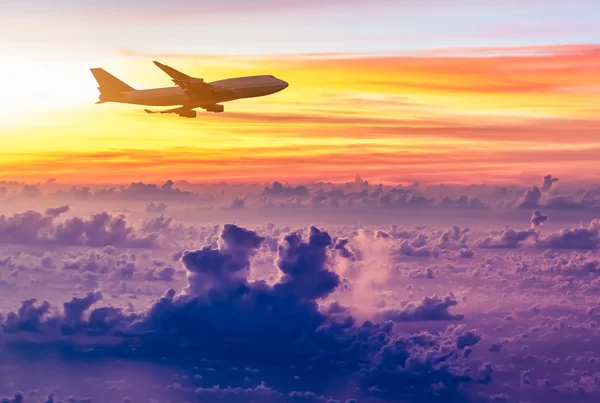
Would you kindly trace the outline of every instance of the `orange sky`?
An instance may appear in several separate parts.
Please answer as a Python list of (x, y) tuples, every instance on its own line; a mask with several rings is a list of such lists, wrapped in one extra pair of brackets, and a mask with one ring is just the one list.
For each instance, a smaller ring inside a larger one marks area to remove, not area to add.
[(168, 77), (150, 63), (154, 58), (208, 81), (241, 75), (272, 74), (291, 83), (287, 90), (269, 97), (226, 103), (224, 114), (200, 113), (197, 119), (145, 114), (139, 106), (106, 104), (94, 105), (97, 98), (96, 85), (85, 62), (39, 63), (12, 63), (0, 65), (0, 77), (11, 77), (3, 84), (0, 109), (0, 146), (4, 152), (0, 164), (0, 180), (43, 181), (53, 176), (63, 183), (121, 183), (183, 179), (196, 182), (265, 182), (275, 180), (295, 182), (318, 180), (347, 181), (357, 173), (374, 182), (516, 183), (525, 176), (552, 173), (576, 180), (593, 180), (600, 168), (600, 45), (574, 45), (570, 46), (488, 49), (451, 49), (405, 54), (358, 54), (237, 56), (183, 55), (148, 55), (124, 50), (101, 66), (137, 89), (169, 85)]

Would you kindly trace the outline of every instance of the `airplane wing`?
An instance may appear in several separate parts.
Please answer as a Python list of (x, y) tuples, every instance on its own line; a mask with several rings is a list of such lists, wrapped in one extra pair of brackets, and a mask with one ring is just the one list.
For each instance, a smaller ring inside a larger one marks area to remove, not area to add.
[(190, 110), (191, 110), (191, 108), (181, 107), (176, 107), (178, 108), (166, 109), (168, 110), (155, 111), (147, 109), (144, 109), (144, 111), (150, 114), (160, 113), (161, 114), (173, 113), (177, 113), (181, 111)]
[(171, 67), (165, 65), (157, 61), (153, 63), (171, 77), (173, 82), (184, 90), (190, 95), (194, 95), (200, 93), (211, 93), (223, 92), (223, 89), (209, 84), (200, 78), (191, 77)]
[(150, 109), (144, 109), (145, 112), (150, 114), (154, 114), (158, 113), (163, 114), (167, 114), (171, 113), (176, 114), (182, 117), (187, 117), (191, 118), (196, 117), (196, 111), (194, 111), (192, 107), (186, 106), (182, 106), (180, 107), (158, 111), (148, 110)]
[(217, 104), (204, 104), (202, 105), (185, 105), (180, 107), (164, 110), (159, 111), (155, 111), (147, 109), (143, 109), (146, 113), (153, 114), (159, 113), (160, 114), (166, 114), (171, 113), (179, 115), (181, 117), (193, 118), (197, 116), (197, 114), (194, 108), (198, 107), (204, 109), (209, 112), (219, 113), (224, 111), (223, 105)]

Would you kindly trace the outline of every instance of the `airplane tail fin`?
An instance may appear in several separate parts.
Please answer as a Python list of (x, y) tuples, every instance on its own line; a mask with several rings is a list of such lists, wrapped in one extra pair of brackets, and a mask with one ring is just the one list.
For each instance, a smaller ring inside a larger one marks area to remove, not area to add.
[(101, 68), (92, 68), (91, 71), (99, 85), (98, 89), (102, 95), (117, 95), (122, 92), (129, 91), (133, 91), (133, 88)]

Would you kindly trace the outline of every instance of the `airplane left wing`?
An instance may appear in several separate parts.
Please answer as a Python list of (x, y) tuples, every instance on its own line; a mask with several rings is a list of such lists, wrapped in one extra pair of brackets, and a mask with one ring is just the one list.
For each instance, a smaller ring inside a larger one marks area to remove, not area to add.
[(160, 113), (161, 114), (173, 113), (177, 113), (181, 111), (188, 110), (189, 110), (189, 108), (179, 107), (176, 108), (158, 111), (148, 110), (150, 109), (144, 109), (144, 111), (150, 114)]
[(219, 113), (224, 111), (223, 105), (217, 104), (204, 104), (202, 105), (194, 105), (196, 106), (185, 105), (180, 107), (164, 110), (159, 111), (155, 111), (148, 109), (144, 109), (145, 112), (149, 114), (167, 114), (171, 113), (179, 115), (181, 117), (193, 118), (197, 116), (197, 112), (193, 109), (196, 107), (202, 108), (209, 112)]
[(196, 116), (196, 110), (195, 112), (192, 108), (185, 106), (181, 106), (183, 107), (178, 107), (176, 108), (159, 111), (155, 111), (147, 109), (144, 109), (145, 112), (151, 114), (157, 114), (155, 113), (166, 114), (171, 113), (179, 115), (180, 117), (195, 118)]

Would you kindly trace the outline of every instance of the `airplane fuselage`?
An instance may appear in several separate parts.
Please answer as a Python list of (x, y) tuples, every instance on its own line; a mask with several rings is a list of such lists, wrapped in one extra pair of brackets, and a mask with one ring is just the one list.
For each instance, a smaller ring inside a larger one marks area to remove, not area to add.
[(255, 76), (241, 77), (222, 80), (206, 83), (226, 91), (215, 93), (207, 93), (189, 94), (183, 89), (179, 87), (169, 87), (126, 91), (122, 92), (117, 97), (109, 96), (107, 97), (101, 96), (101, 102), (114, 102), (150, 106), (175, 106), (180, 105), (192, 107), (197, 107), (240, 99), (258, 97), (264, 96), (276, 93), (288, 87), (288, 83), (269, 75), (264, 75), (260, 76)]

